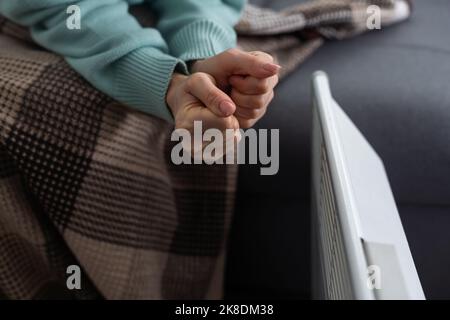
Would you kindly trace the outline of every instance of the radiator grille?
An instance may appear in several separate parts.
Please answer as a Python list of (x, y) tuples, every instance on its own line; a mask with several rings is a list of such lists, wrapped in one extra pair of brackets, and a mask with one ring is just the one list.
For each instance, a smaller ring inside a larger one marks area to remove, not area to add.
[(332, 300), (349, 299), (353, 299), (351, 284), (350, 274), (344, 246), (342, 232), (332, 185), (332, 181), (326, 149), (325, 145), (321, 136), (319, 147), (320, 157), (319, 176), (316, 196), (318, 197), (316, 205), (317, 211), (315, 214), (317, 215), (317, 233), (318, 249), (319, 263), (321, 271), (321, 290), (323, 298)]

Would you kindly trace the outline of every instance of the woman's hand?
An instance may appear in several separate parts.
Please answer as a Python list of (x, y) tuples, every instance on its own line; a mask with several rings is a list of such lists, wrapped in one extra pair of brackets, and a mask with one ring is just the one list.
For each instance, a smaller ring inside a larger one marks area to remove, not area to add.
[[(222, 131), (224, 139), (227, 138), (226, 131), (228, 129), (239, 130), (239, 123), (234, 114), (236, 110), (236, 106), (230, 97), (217, 87), (215, 79), (210, 75), (203, 73), (196, 73), (190, 76), (187, 76), (175, 73), (172, 78), (167, 94), (166, 99), (168, 105), (171, 110), (175, 120), (175, 125), (176, 129), (185, 129), (189, 131), (192, 137), (194, 137), (194, 121), (201, 121), (203, 131), (212, 128)], [(191, 141), (190, 148), (183, 147), (195, 157), (196, 150), (201, 151), (206, 145), (202, 145), (200, 148), (195, 146), (196, 141)], [(239, 141), (239, 133), (235, 132), (236, 135), (231, 138)], [(217, 154), (215, 158), (219, 158), (223, 154)], [(223, 141), (225, 147), (228, 141)]]
[(218, 87), (228, 92), (237, 107), (234, 115), (242, 128), (247, 128), (251, 127), (265, 114), (266, 110), (274, 95), (273, 91), (278, 82), (278, 72), (281, 67), (273, 63), (273, 58), (268, 54), (261, 52), (245, 52), (238, 49), (231, 49), (208, 59), (195, 61), (191, 68), (192, 73), (201, 72), (209, 74), (217, 81)]
[(175, 73), (169, 86), (166, 98), (168, 105), (171, 110), (175, 120), (175, 127), (192, 130), (194, 121), (202, 121), (203, 129), (215, 128), (223, 131), (227, 129), (239, 129), (239, 125), (236, 118), (232, 115), (236, 112), (236, 105), (229, 96), (217, 87), (215, 79), (210, 75), (203, 73), (196, 73), (190, 76)]

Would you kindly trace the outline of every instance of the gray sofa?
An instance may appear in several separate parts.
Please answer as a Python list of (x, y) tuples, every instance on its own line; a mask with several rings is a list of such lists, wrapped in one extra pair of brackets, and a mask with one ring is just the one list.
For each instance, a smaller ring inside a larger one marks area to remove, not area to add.
[[(310, 298), (310, 244), (309, 223), (311, 110), (310, 105), (310, 75), (319, 68), (329, 74), (334, 97), (360, 129), (384, 161), (404, 227), (426, 296), (430, 299), (450, 298), (450, 40), (450, 2), (446, 0), (415, 0), (413, 14), (410, 21), (344, 41), (329, 42), (295, 72), (278, 86), (276, 96), (265, 118), (258, 124), (258, 128), (280, 128), (280, 170), (277, 176), (260, 176), (257, 166), (241, 166), (236, 207), (230, 238), (226, 278), (226, 298)], [(277, 9), (306, 0), (285, 0), (269, 1), (255, 0), (254, 3)]]

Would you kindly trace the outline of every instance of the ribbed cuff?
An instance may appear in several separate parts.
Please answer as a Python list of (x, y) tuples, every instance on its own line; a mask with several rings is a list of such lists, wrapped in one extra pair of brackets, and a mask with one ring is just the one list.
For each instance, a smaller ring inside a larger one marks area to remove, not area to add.
[(184, 61), (194, 60), (207, 58), (218, 54), (228, 49), (235, 47), (237, 42), (235, 30), (230, 26), (224, 26), (216, 23), (210, 20), (201, 20), (191, 23), (183, 28), (173, 37), (169, 43), (171, 54)]
[(166, 95), (171, 78), (175, 69), (179, 72), (188, 74), (188, 70), (186, 65), (182, 60), (163, 53), (156, 49), (144, 47), (136, 50), (124, 56), (117, 65), (115, 76), (115, 83), (114, 98), (125, 104), (147, 113), (157, 116), (173, 123), (173, 117), (166, 103)]

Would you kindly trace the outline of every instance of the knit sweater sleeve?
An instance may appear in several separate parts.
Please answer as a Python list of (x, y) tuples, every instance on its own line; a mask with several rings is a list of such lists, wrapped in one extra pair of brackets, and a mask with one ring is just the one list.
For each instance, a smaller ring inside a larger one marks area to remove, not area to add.
[[(187, 73), (186, 65), (181, 59), (170, 55), (168, 45), (158, 30), (154, 29), (141, 27), (134, 17), (128, 13), (128, 3), (124, 0), (82, 0), (78, 1), (68, 0), (23, 0), (19, 1), (0, 1), (0, 13), (12, 20), (30, 28), (32, 36), (36, 42), (46, 48), (63, 56), (70, 65), (95, 87), (110, 96), (125, 104), (137, 109), (170, 121), (172, 117), (165, 100), (166, 92), (172, 75), (176, 66), (183, 72)], [(70, 16), (67, 12), (67, 8), (72, 5), (76, 5), (81, 14), (80, 29), (73, 29), (68, 27), (67, 20)]]
[(147, 0), (159, 18), (158, 28), (167, 42), (172, 55), (185, 61), (201, 59), (209, 57), (236, 46), (236, 34), (233, 27), (239, 20), (242, 10), (246, 2), (245, 0)]

